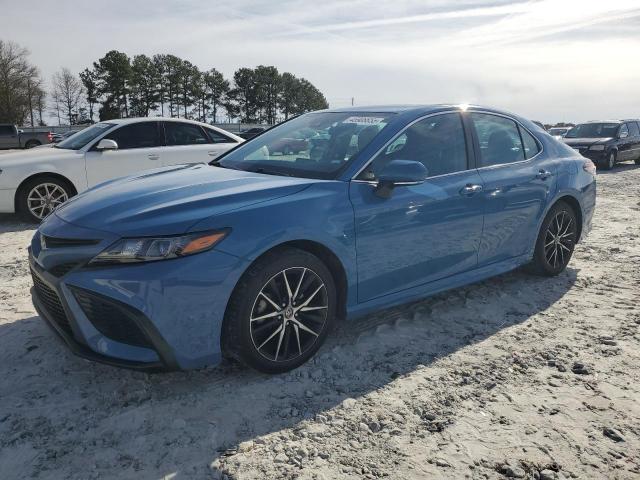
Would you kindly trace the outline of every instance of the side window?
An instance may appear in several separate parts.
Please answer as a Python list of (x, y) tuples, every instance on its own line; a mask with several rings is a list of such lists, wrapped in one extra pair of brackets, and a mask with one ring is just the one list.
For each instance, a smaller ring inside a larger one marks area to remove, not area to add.
[(618, 135), (621, 139), (622, 138), (629, 136), (629, 131), (627, 125), (628, 124), (624, 124), (619, 128)]
[(391, 161), (396, 159), (420, 161), (427, 169), (430, 177), (462, 171), (468, 168), (465, 136), (461, 118), (458, 113), (451, 113), (432, 116), (419, 121), (409, 127), (380, 153), (373, 160), (358, 178), (364, 180), (375, 180), (379, 172)]
[(126, 149), (147, 148), (160, 146), (160, 141), (157, 122), (141, 122), (123, 126), (115, 130), (104, 137), (115, 141), (118, 145), (118, 149)]
[(540, 148), (537, 142), (533, 136), (526, 130), (520, 126), (518, 126), (524, 147), (524, 151), (526, 159), (531, 158), (536, 155), (540, 152)]
[(524, 160), (525, 156), (517, 124), (513, 121), (507, 118), (489, 114), (477, 113), (471, 113), (470, 116), (475, 128), (480, 148), (480, 166), (483, 167), (494, 165), (506, 164)]
[(179, 122), (164, 122), (165, 129), (166, 141), (168, 146), (193, 145), (210, 143), (209, 139), (198, 125)]
[(11, 126), (6, 126), (0, 125), (0, 135), (3, 136), (9, 136), (14, 135), (16, 134), (15, 129)]
[(206, 128), (205, 127), (205, 131), (209, 138), (212, 143), (236, 143), (235, 141), (228, 137), (212, 129)]
[(635, 122), (630, 122), (626, 125), (628, 125), (629, 132), (629, 136), (635, 137), (640, 136), (640, 129), (638, 128), (638, 124)]

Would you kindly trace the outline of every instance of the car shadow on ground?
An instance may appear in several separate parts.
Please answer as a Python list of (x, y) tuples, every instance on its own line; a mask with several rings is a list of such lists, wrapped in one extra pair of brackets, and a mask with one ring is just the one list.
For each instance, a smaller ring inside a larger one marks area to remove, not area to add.
[[(577, 271), (571, 268), (555, 278), (540, 278), (518, 271), (338, 326), (315, 358), (292, 373), (276, 376), (263, 375), (232, 363), (197, 371), (150, 375), (96, 364), (77, 358), (67, 351), (36, 315), (0, 325), (0, 399), (0, 447), (10, 456), (12, 449), (32, 451), (32, 461), (24, 468), (24, 476), (45, 470), (62, 476), (87, 469), (104, 475), (134, 478), (143, 470), (148, 477), (167, 475), (179, 479), (222, 474), (210, 464), (218, 458), (233, 456), (241, 443), (315, 419), (342, 404), (346, 398), (358, 398), (391, 385), (399, 377), (405, 376), (512, 326), (529, 322), (561, 298), (576, 283)], [(518, 350), (516, 335), (508, 343), (510, 349)]]

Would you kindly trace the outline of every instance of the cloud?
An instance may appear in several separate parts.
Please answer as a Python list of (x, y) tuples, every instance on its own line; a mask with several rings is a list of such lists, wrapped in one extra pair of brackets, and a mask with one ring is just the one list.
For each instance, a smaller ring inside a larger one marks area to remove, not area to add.
[[(513, 2), (506, 0), (395, 0), (391, 3), (377, 0), (325, 0), (320, 4), (311, 0), (260, 0), (153, 2), (138, 0), (112, 0), (107, 3), (68, 0), (53, 8), (42, 0), (4, 3), (1, 38), (17, 41), (31, 49), (33, 59), (47, 79), (63, 65), (78, 73), (113, 48), (133, 54), (175, 53), (204, 69), (216, 67), (229, 77), (238, 67), (271, 64), (309, 79), (325, 93), (333, 107), (347, 105), (354, 96), (356, 105), (390, 103), (473, 102), (498, 106), (545, 121), (638, 116), (634, 106), (640, 105), (640, 94), (637, 89), (640, 67), (632, 60), (633, 52), (640, 51), (639, 3), (635, 0), (546, 0)], [(47, 11), (47, 15), (33, 15), (33, 11)]]

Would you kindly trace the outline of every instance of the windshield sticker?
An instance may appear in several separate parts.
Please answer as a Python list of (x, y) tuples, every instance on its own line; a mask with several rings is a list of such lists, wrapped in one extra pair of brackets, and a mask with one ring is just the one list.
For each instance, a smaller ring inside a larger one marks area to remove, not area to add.
[(383, 122), (385, 119), (382, 117), (359, 117), (353, 116), (345, 119), (343, 123), (351, 123), (365, 125), (374, 125)]

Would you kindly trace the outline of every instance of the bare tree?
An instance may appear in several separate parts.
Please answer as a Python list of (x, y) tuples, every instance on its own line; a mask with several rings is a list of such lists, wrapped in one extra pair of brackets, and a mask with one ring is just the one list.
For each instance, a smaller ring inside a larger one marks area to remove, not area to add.
[(75, 124), (78, 116), (78, 109), (83, 92), (83, 87), (81, 81), (67, 68), (63, 68), (54, 74), (52, 79), (53, 87), (53, 98), (57, 111), (62, 107), (68, 120), (69, 125)]
[(13, 42), (7, 42), (0, 40), (0, 122), (5, 122), (22, 124), (31, 110), (30, 105), (33, 100), (33, 88), (41, 82), (37, 69), (28, 62), (29, 51)]

